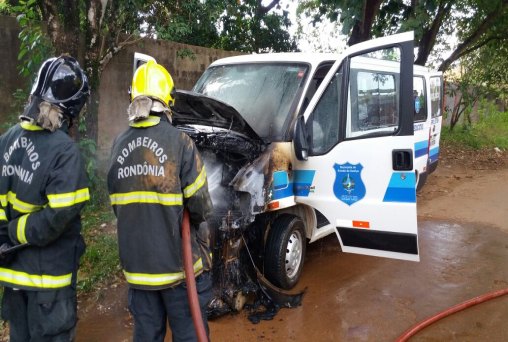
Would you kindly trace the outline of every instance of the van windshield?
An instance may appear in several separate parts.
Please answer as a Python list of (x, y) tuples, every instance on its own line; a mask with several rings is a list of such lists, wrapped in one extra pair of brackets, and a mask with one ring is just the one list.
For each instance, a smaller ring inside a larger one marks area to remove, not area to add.
[(304, 79), (309, 65), (292, 63), (253, 63), (249, 64), (225, 65), (208, 68), (195, 85), (193, 91), (219, 100), (228, 104), (236, 109), (251, 127), (261, 138), (271, 141), (283, 139), (289, 115), (297, 98), (298, 91)]

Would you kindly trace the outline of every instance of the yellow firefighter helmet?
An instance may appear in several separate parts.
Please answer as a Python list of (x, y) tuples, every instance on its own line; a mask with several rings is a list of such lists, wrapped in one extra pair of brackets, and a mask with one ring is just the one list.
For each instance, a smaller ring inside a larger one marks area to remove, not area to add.
[(161, 65), (150, 59), (148, 62), (137, 68), (133, 77), (131, 91), (131, 101), (140, 96), (146, 96), (161, 101), (168, 107), (174, 105), (173, 91), (174, 87), (174, 83), (171, 76), (167, 70)]

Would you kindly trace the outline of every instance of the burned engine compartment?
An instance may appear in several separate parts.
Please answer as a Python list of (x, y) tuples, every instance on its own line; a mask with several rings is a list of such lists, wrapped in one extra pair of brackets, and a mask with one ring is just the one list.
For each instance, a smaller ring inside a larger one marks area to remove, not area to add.
[(212, 216), (207, 223), (210, 228), (213, 257), (213, 274), (214, 296), (208, 307), (208, 318), (219, 317), (227, 313), (240, 311), (246, 305), (252, 309), (249, 318), (253, 322), (262, 319), (269, 319), (275, 315), (279, 307), (294, 307), (300, 304), (302, 293), (295, 296), (282, 294), (260, 273), (263, 263), (264, 242), (266, 230), (273, 215), (265, 213), (270, 196), (271, 177), (274, 151), (274, 146), (227, 129), (222, 128), (187, 124), (176, 126), (192, 138), (200, 152), (207, 173), (208, 187), (214, 207)]
[(250, 244), (256, 247), (259, 236), (252, 236), (251, 227), (256, 215), (251, 211), (251, 194), (244, 192), (236, 191), (232, 184), (233, 181), (245, 166), (253, 162), (263, 151), (265, 146), (243, 135), (225, 129), (191, 125), (177, 126), (182, 131), (189, 135), (194, 141), (202, 157), (207, 174), (208, 186), (214, 208), (212, 216), (208, 222), (212, 237), (213, 267), (214, 298), (210, 304), (208, 314), (209, 318), (218, 317), (229, 312), (233, 312), (241, 310), (246, 301), (246, 295), (256, 292), (255, 275), (249, 266), (253, 262), (245, 254), (245, 245)]
[(177, 127), (191, 137), (199, 150), (204, 163), (207, 174), (208, 186), (214, 207), (214, 222), (216, 217), (218, 220), (217, 224), (221, 224), (222, 218), (228, 216), (230, 220), (234, 221), (241, 220), (235, 225), (243, 225), (252, 221), (252, 216), (249, 210), (249, 198), (245, 198), (246, 196), (237, 192), (231, 184), (240, 171), (247, 165), (256, 159), (264, 151), (265, 146), (260, 143), (240, 134), (225, 129), (194, 125), (185, 125)]
[[(172, 124), (193, 139), (201, 155), (206, 171), (209, 191), (213, 205), (213, 213), (207, 221), (210, 230), (213, 259), (212, 275), (214, 288), (214, 297), (208, 307), (208, 315), (211, 319), (227, 313), (240, 311), (245, 305), (266, 301), (261, 305), (271, 312), (267, 317), (272, 317), (277, 311), (277, 307), (291, 307), (298, 306), (301, 295), (295, 297), (275, 295), (271, 296), (267, 293), (274, 288), (259, 270), (264, 267), (265, 243), (272, 221), (277, 215), (269, 206), (274, 197), (274, 172), (285, 173), (285, 187), (289, 188), (289, 175), (292, 171), (289, 142), (270, 142), (268, 138), (261, 138), (264, 132), (256, 132), (242, 115), (231, 105), (208, 96), (190, 91), (177, 90), (175, 94), (175, 105), (172, 109)], [(278, 305), (273, 305), (278, 299), (282, 298)]]

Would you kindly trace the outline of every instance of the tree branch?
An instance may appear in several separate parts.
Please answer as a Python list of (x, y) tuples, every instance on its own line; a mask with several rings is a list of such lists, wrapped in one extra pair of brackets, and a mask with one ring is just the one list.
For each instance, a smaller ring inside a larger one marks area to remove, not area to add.
[(508, 8), (508, 1), (504, 0), (500, 7), (489, 13), (482, 23), (461, 43), (457, 47), (448, 58), (443, 61), (438, 70), (444, 72), (449, 68), (451, 64), (462, 56), (464, 56), (464, 52), (469, 49), (471, 45), (479, 41), (482, 37), (489, 29), (498, 18), (504, 16), (505, 9)]
[(502, 41), (508, 39), (508, 37), (502, 36), (491, 36), (474, 46), (462, 52), (458, 57), (459, 58), (460, 58), (484, 46), (490, 42), (496, 40)]
[(262, 16), (266, 14), (267, 13), (281, 1), (279, 0), (273, 0), (271, 3), (265, 6), (263, 6), (261, 5), (261, 1), (259, 1), (259, 9), (258, 14), (260, 14)]
[(418, 44), (418, 54), (414, 64), (421, 65), (425, 65), (430, 54), (435, 44), (437, 35), (442, 24), (445, 19), (449, 14), (453, 5), (449, 2), (444, 4), (442, 2), (439, 6), (437, 13), (428, 30), (425, 31), (423, 35)]
[(109, 48), (107, 52), (99, 61), (99, 66), (100, 64), (102, 71), (106, 65), (107, 65), (114, 55), (115, 55), (125, 47), (128, 46), (135, 44), (144, 39), (143, 37), (139, 37), (135, 39), (130, 39), (135, 36), (131, 33), (125, 40), (118, 44)]

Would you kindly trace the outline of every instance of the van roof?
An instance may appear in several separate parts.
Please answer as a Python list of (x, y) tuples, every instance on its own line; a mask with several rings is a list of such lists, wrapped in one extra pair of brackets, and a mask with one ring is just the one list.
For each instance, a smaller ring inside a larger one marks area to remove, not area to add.
[[(316, 66), (325, 61), (336, 61), (340, 56), (340, 54), (334, 53), (314, 53), (292, 52), (286, 52), (282, 53), (270, 53), (250, 54), (228, 57), (216, 60), (210, 66), (210, 67), (222, 65), (241, 64), (265, 62), (280, 62), (303, 63), (311, 64), (311, 65)], [(385, 64), (388, 66), (394, 63), (393, 62), (367, 58), (365, 57), (361, 57), (364, 63), (370, 63)], [(430, 68), (418, 65), (414, 65), (414, 70), (415, 74), (425, 74), (431, 72)]]
[(313, 65), (318, 64), (324, 61), (335, 61), (339, 56), (338, 54), (328, 53), (311, 53), (289, 52), (284, 53), (266, 53), (242, 55), (223, 58), (215, 61), (209, 66), (214, 66), (232, 64), (238, 64), (262, 62), (294, 62), (307, 63)]

